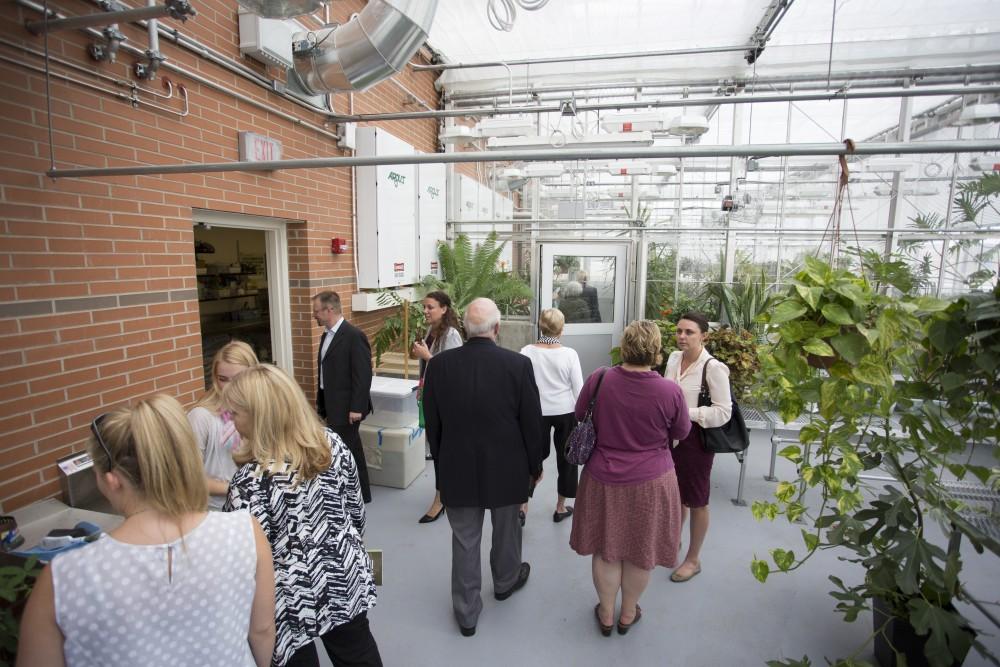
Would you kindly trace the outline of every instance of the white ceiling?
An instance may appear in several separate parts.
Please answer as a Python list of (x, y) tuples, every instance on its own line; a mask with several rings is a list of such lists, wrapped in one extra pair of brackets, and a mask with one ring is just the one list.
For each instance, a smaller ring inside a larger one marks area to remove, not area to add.
[[(441, 0), (428, 41), (452, 62), (498, 61), (545, 57), (656, 51), (746, 44), (769, 4), (768, 0), (552, 0), (539, 11), (518, 10), (513, 32), (495, 31), (487, 21), (486, 0)], [(970, 62), (1000, 62), (1000, 1), (986, 0), (838, 0), (834, 36), (833, 69), (964, 64)], [(522, 85), (527, 78), (535, 85), (613, 81), (628, 82), (673, 79), (722, 78), (753, 75), (740, 52), (686, 56), (515, 66), (511, 75)], [(802, 73), (826, 73), (829, 59), (833, 0), (799, 0), (793, 3), (757, 64), (757, 74)], [(507, 71), (500, 67), (446, 71), (438, 83), (452, 91), (501, 89), (507, 86)]]

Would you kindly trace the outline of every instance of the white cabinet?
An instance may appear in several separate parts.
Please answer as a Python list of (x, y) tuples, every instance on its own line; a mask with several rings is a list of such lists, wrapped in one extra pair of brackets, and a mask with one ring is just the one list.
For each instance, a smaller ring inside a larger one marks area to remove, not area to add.
[[(384, 288), (414, 284), (420, 277), (417, 259), (417, 165), (397, 165), (357, 167), (357, 222), (358, 288)], [(358, 157), (412, 155), (416, 152), (412, 146), (381, 129), (368, 127), (357, 129)]]
[(437, 248), (438, 243), (446, 241), (446, 220), (447, 210), (446, 187), (446, 164), (420, 164), (418, 168), (417, 206), (418, 228), (418, 276), (421, 278), (427, 275), (443, 278), (439, 264)]

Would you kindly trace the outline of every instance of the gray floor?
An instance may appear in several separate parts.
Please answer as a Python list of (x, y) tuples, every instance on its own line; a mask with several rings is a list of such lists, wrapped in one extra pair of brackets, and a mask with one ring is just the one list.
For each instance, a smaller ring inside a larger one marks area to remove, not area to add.
[[(735, 495), (739, 468), (734, 456), (717, 457), (713, 478), (712, 524), (703, 556), (703, 573), (684, 585), (669, 582), (667, 570), (658, 567), (642, 599), (643, 621), (626, 636), (600, 637), (592, 614), (596, 596), (591, 583), (590, 559), (576, 555), (568, 546), (570, 522), (555, 524), (551, 518), (555, 501), (555, 463), (546, 460), (545, 477), (532, 502), (524, 535), (524, 558), (533, 565), (527, 587), (502, 603), (494, 600), (488, 573), (488, 518), (483, 546), (484, 606), (474, 638), (461, 637), (450, 610), (450, 530), (445, 518), (425, 526), (415, 522), (428, 505), (434, 491), (431, 466), (406, 490), (376, 487), (368, 512), (368, 546), (384, 550), (385, 580), (370, 621), (386, 665), (705, 665), (763, 665), (769, 659), (811, 657), (815, 666), (825, 664), (824, 657), (846, 657), (864, 643), (871, 631), (870, 615), (848, 625), (835, 612), (827, 576), (834, 574), (851, 584), (861, 576), (860, 570), (828, 553), (821, 553), (791, 575), (774, 575), (763, 585), (750, 575), (749, 564), (754, 554), (764, 557), (774, 547), (803, 550), (800, 529), (784, 520), (754, 522), (748, 507), (735, 507), (729, 500)], [(1000, 597), (1000, 584), (995, 559), (970, 552), (964, 560), (973, 592), (996, 605)], [(775, 485), (764, 480), (770, 447), (765, 434), (755, 432), (750, 452), (746, 500), (770, 498)], [(980, 637), (989, 648), (1000, 654), (1000, 640), (995, 636)], [(780, 460), (777, 475), (792, 475), (791, 463)], [(970, 613), (981, 629), (993, 629), (974, 609)], [(965, 665), (989, 664), (977, 655), (970, 655)], [(857, 657), (872, 660), (869, 646)]]

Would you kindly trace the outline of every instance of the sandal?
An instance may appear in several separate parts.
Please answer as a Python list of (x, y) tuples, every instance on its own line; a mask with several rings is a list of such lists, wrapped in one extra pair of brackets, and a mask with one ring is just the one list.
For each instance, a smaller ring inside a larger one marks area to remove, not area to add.
[(602, 635), (606, 637), (610, 637), (613, 627), (612, 625), (606, 625), (602, 622), (599, 611), (600, 609), (600, 602), (594, 607), (595, 615), (600, 631)]
[[(620, 619), (617, 625), (617, 631), (619, 635), (625, 635), (631, 628), (633, 626), (641, 620), (642, 616), (642, 612), (641, 608), (637, 603), (636, 608), (636, 614), (632, 622), (627, 624), (622, 623)], [(610, 634), (610, 627), (609, 632)]]

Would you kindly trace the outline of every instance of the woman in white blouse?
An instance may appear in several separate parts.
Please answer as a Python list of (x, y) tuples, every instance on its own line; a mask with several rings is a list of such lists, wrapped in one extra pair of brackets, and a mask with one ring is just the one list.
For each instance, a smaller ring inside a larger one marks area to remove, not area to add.
[[(681, 386), (689, 411), (692, 428), (688, 436), (676, 444), (672, 452), (676, 468), (682, 504), (682, 520), (686, 521), (690, 512), (690, 537), (688, 549), (683, 562), (671, 575), (671, 581), (684, 582), (701, 572), (700, 553), (709, 525), (709, 502), (710, 478), (714, 455), (703, 448), (701, 428), (720, 427), (730, 420), (732, 409), (728, 367), (710, 355), (703, 345), (709, 329), (707, 318), (700, 313), (690, 312), (682, 315), (677, 325), (676, 341), (679, 349), (669, 356), (664, 376)], [(711, 395), (711, 406), (698, 407), (698, 402), (703, 373)]]
[[(573, 507), (565, 504), (567, 498), (575, 498), (577, 489), (577, 467), (566, 460), (565, 455), (566, 442), (576, 423), (574, 412), (576, 400), (583, 385), (582, 373), (578, 356), (575, 350), (563, 346), (560, 341), (565, 321), (563, 313), (559, 309), (550, 308), (542, 312), (539, 321), (540, 337), (538, 342), (526, 346), (520, 351), (532, 360), (535, 378), (539, 392), (544, 423), (544, 450), (548, 456), (551, 433), (553, 429), (558, 474), (557, 489), (558, 497), (553, 519), (557, 523), (572, 515)], [(525, 504), (520, 514), (522, 526), (525, 522), (527, 508)]]

